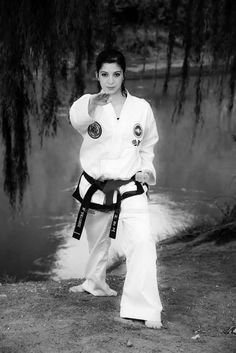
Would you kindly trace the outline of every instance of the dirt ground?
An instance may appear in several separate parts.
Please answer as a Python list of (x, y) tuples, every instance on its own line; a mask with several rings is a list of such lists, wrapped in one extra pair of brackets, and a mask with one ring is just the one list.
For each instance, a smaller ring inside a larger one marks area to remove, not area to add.
[(114, 317), (118, 317), (120, 300), (124, 278), (124, 270), (117, 275), (115, 271), (108, 274), (108, 281), (111, 286), (118, 291), (118, 297), (94, 297), (85, 293), (76, 294), (67, 292), (71, 285), (79, 284), (78, 280), (63, 281), (29, 282), (10, 284), (1, 284), (0, 289), (0, 353), (7, 353), (103, 353), (107, 352), (116, 353), (125, 352), (160, 353), (176, 353), (180, 352), (189, 353), (236, 353), (236, 336), (233, 332), (236, 322), (236, 262), (235, 258), (236, 250), (236, 241), (218, 247), (212, 242), (205, 243), (194, 247), (189, 243), (179, 241), (172, 244), (158, 244), (158, 267), (159, 287), (164, 309), (162, 318), (164, 326), (159, 330), (146, 329), (141, 323), (132, 327), (126, 326), (114, 321)]

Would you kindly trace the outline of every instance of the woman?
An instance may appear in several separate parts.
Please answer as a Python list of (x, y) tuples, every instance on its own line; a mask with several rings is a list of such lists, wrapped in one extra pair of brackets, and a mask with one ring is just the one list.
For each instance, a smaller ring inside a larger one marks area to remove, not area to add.
[[(146, 191), (146, 184), (154, 185), (156, 180), (156, 174), (153, 164), (154, 146), (158, 140), (158, 136), (155, 120), (149, 103), (142, 99), (133, 96), (124, 88), (126, 63), (123, 54), (115, 49), (102, 51), (98, 56), (96, 62), (96, 77), (101, 91), (97, 94), (86, 94), (75, 101), (70, 110), (70, 118), (72, 125), (83, 137), (83, 141), (80, 153), (80, 160), (84, 172), (81, 177), (77, 188), (73, 196), (77, 198), (82, 203), (73, 236), (79, 239), (85, 225), (89, 247), (89, 257), (85, 273), (85, 280), (81, 286), (72, 287), (69, 291), (76, 292), (86, 291), (96, 296), (114, 296), (118, 294), (105, 282), (106, 268), (111, 238), (119, 237), (126, 259), (127, 271), (121, 300), (120, 317), (126, 320), (144, 320), (146, 327), (157, 329), (161, 327), (161, 315), (162, 307), (157, 286), (156, 269), (156, 250), (154, 241), (151, 236)], [(93, 213), (87, 211), (90, 208), (94, 209)]]

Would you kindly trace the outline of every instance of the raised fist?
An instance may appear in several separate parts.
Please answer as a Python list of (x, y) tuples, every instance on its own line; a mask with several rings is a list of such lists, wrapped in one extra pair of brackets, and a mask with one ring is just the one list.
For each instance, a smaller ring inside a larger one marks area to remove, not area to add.
[(147, 170), (143, 170), (145, 171), (140, 171), (136, 173), (135, 178), (135, 180), (141, 183), (148, 183), (150, 178), (150, 172)]

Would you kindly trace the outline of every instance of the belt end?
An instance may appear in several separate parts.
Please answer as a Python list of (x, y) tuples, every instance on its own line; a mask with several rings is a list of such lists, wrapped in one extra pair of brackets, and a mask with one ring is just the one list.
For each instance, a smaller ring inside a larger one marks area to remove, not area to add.
[(72, 236), (74, 238), (78, 240), (80, 240), (81, 236), (81, 233), (74, 232)]

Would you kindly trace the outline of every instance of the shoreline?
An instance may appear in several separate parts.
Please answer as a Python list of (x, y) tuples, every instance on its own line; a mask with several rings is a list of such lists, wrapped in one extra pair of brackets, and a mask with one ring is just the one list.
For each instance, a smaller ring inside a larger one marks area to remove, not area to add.
[[(155, 62), (147, 62), (146, 65), (148, 68), (143, 69), (143, 65), (142, 63), (138, 65), (134, 66), (128, 66), (126, 69), (126, 81), (130, 80), (153, 79), (164, 79), (166, 75), (166, 68), (164, 65), (160, 65), (160, 67), (155, 68)], [(211, 65), (205, 64), (203, 66), (201, 75), (206, 76), (211, 76), (213, 77), (219, 75), (224, 71), (224, 67), (222, 66), (219, 67), (217, 72), (213, 72)], [(182, 66), (178, 64), (174, 65), (170, 68), (169, 79), (169, 83), (171, 83), (171, 79), (181, 77)], [(199, 69), (199, 65), (189, 65), (189, 77), (194, 77), (198, 75)], [(96, 82), (96, 79), (92, 70), (85, 75), (87, 82)], [(69, 68), (68, 71), (72, 73), (75, 68)]]

